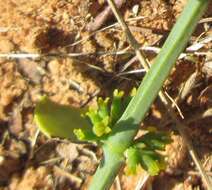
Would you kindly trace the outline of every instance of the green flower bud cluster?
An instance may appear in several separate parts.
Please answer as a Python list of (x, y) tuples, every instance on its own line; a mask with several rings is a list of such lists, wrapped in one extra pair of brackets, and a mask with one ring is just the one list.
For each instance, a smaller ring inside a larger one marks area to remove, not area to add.
[(97, 106), (96, 108), (90, 107), (84, 117), (88, 117), (89, 121), (91, 122), (92, 128), (89, 128), (85, 130), (79, 129), (75, 129), (74, 132), (78, 139), (81, 140), (89, 140), (94, 141), (103, 140), (111, 133), (112, 129), (115, 124), (119, 119), (123, 113), (126, 107), (136, 92), (136, 89), (133, 89), (129, 95), (125, 97), (124, 96), (124, 92), (122, 91), (118, 91), (117, 89), (113, 91), (113, 96), (111, 102), (109, 97), (104, 99), (100, 97), (97, 101)]

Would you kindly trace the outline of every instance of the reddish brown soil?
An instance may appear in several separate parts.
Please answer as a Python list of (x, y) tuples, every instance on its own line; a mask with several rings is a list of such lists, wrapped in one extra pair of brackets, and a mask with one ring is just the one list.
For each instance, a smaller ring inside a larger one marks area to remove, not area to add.
[[(129, 91), (132, 86), (137, 86), (142, 78), (142, 74), (118, 76), (118, 75), (125, 64), (132, 58), (132, 54), (114, 55), (99, 55), (99, 52), (114, 52), (123, 50), (129, 46), (125, 36), (121, 29), (116, 26), (88, 37), (91, 33), (86, 28), (91, 19), (101, 12), (106, 4), (105, 0), (10, 0), (0, 1), (0, 53), (31, 53), (44, 54), (44, 56), (37, 59), (24, 58), (18, 59), (0, 58), (0, 190), (48, 190), (87, 189), (89, 182), (99, 162), (95, 158), (95, 153), (99, 161), (101, 153), (97, 147), (88, 145), (77, 145), (63, 140), (53, 139), (47, 139), (41, 134), (37, 137), (37, 127), (33, 121), (33, 109), (40, 96), (45, 94), (57, 103), (76, 106), (81, 106), (87, 103), (91, 105), (96, 103), (96, 95), (109, 96), (115, 87)], [(166, 89), (174, 99), (179, 99), (179, 92), (183, 85), (192, 85), (190, 89), (184, 88), (184, 96), (180, 98), (179, 105), (185, 117), (185, 122), (189, 127), (187, 131), (193, 141), (196, 150), (199, 154), (205, 170), (211, 175), (212, 164), (211, 145), (211, 125), (212, 121), (211, 110), (212, 103), (211, 68), (211, 55), (209, 51), (212, 46), (209, 42), (201, 50), (206, 56), (194, 56), (189, 60), (184, 59), (178, 62), (170, 77), (166, 82)], [(139, 16), (144, 16), (139, 20), (128, 22), (137, 41), (142, 45), (158, 47), (163, 43), (187, 1), (183, 0), (171, 0), (167, 1), (157, 0), (145, 1), (132, 0), (125, 3), (121, 9), (123, 16), (127, 19)], [(196, 168), (188, 154), (185, 143), (179, 135), (173, 134), (173, 143), (167, 147), (168, 167), (160, 176), (152, 178), (146, 183), (146, 189), (164, 190), (190, 189), (194, 188), (205, 189)], [(149, 115), (144, 123), (144, 126), (162, 127), (168, 131), (175, 126), (160, 103), (156, 101), (151, 110)], [(122, 171), (119, 176), (120, 183), (123, 190), (135, 189), (141, 175), (145, 172), (141, 171), (137, 176), (126, 176)], [(189, 44), (193, 44), (199, 38), (208, 37), (212, 34), (209, 30), (210, 23), (200, 24), (199, 25)], [(68, 53), (93, 53), (87, 56), (68, 57), (63, 55)], [(155, 53), (145, 52), (147, 57), (151, 62), (155, 56)], [(196, 71), (197, 76), (192, 84), (186, 83)], [(114, 23), (116, 19), (112, 18), (101, 27), (109, 26)], [(129, 69), (140, 69), (139, 63), (135, 62)], [(212, 13), (208, 11), (204, 17), (211, 17)], [(111, 189), (118, 189), (117, 182)], [(54, 53), (54, 56), (47, 56)]]

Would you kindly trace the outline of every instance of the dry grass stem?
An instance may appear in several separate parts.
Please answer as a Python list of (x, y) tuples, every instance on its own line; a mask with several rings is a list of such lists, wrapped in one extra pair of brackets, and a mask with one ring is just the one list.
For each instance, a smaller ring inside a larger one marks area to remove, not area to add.
[(145, 185), (149, 179), (150, 177), (150, 175), (146, 173), (142, 176), (141, 176), (135, 188), (135, 190), (142, 190)]
[(115, 180), (115, 184), (116, 190), (122, 190), (122, 188), (119, 176), (117, 176)]
[(57, 166), (54, 166), (55, 171), (60, 175), (68, 178), (69, 179), (71, 180), (69, 181), (74, 181), (78, 183), (79, 184), (81, 184), (83, 180), (80, 178), (74, 175), (73, 175), (70, 173), (64, 170)]
[[(96, 16), (96, 18), (87, 25), (87, 30), (92, 31), (98, 30), (109, 18), (113, 15), (111, 10), (109, 6), (107, 6), (103, 11)], [(122, 6), (126, 1), (127, 0), (115, 0), (115, 1), (117, 8), (121, 8)]]

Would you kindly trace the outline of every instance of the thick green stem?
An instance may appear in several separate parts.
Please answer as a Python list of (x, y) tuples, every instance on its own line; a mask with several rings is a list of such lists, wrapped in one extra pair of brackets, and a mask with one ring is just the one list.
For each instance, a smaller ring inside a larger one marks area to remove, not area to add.
[(153, 65), (143, 80), (139, 88), (136, 96), (132, 100), (128, 106), (124, 113), (114, 128), (114, 132), (109, 138), (103, 148), (104, 150), (104, 158), (95, 175), (89, 189), (92, 190), (106, 190), (110, 187), (122, 164), (123, 160), (123, 154), (126, 149), (130, 146), (135, 135), (139, 127), (139, 123), (143, 120), (152, 103), (156, 97), (158, 93), (162, 87), (164, 82), (168, 76), (176, 61), (178, 57), (185, 47), (199, 19), (202, 15), (207, 7), (209, 0), (189, 0), (184, 10), (171, 32), (158, 56), (156, 58)]

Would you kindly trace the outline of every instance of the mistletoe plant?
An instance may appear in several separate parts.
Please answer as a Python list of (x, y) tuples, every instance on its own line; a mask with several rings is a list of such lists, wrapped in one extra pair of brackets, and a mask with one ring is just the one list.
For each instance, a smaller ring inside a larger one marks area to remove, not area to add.
[(135, 140), (134, 139), (139, 127), (140, 122), (144, 119), (152, 103), (161, 89), (165, 80), (166, 80), (178, 57), (185, 47), (196, 25), (206, 9), (210, 0), (189, 0), (181, 15), (169, 35), (161, 50), (150, 69), (145, 76), (134, 97), (130, 95), (124, 99), (123, 92), (115, 91), (111, 101), (107, 98), (98, 100), (98, 107), (95, 109), (91, 108), (87, 111), (58, 105), (44, 97), (35, 109), (35, 120), (40, 129), (48, 136), (55, 136), (68, 138), (74, 142), (81, 140), (96, 141), (103, 149), (104, 157), (94, 176), (89, 189), (92, 190), (104, 190), (109, 189), (125, 160), (127, 160), (129, 171), (133, 173), (136, 172), (137, 166), (140, 165), (152, 175), (156, 175), (160, 170), (164, 168), (164, 163), (163, 159), (157, 150), (163, 150), (164, 146), (171, 140), (165, 133), (154, 131), (148, 132), (143, 136)]

